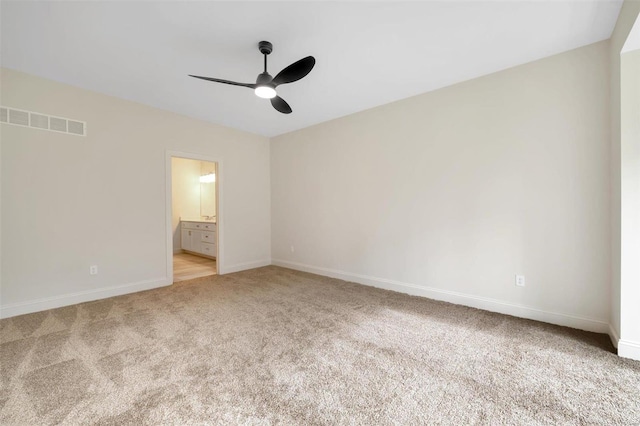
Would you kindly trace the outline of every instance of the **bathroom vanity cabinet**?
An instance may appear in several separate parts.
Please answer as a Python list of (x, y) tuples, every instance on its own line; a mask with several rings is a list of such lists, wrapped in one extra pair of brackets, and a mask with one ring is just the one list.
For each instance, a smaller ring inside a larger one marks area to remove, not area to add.
[(209, 221), (181, 221), (181, 248), (185, 251), (202, 256), (213, 258), (217, 258), (217, 224)]

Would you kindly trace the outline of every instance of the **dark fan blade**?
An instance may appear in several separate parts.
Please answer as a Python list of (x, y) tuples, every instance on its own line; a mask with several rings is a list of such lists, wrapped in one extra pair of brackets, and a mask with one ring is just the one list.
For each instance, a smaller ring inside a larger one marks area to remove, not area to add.
[(280, 112), (286, 114), (288, 114), (292, 112), (291, 108), (285, 100), (278, 96), (275, 96), (275, 97), (271, 99), (271, 103), (274, 108)]
[(255, 84), (243, 83), (236, 82), (222, 79), (219, 79), (207, 77), (192, 75), (188, 76), (192, 77), (209, 81), (221, 83), (238, 86), (246, 87), (251, 88), (256, 88)]
[(275, 76), (271, 83), (276, 86), (282, 84), (291, 83), (301, 79), (307, 75), (313, 68), (315, 64), (315, 58), (312, 56), (308, 56), (288, 66)]

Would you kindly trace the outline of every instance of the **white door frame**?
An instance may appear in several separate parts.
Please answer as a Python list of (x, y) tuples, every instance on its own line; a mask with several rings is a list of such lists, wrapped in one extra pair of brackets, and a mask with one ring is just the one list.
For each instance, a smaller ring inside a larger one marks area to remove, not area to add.
[(172, 158), (175, 157), (216, 163), (216, 233), (217, 245), (216, 264), (217, 274), (223, 274), (224, 250), (223, 204), (223, 169), (222, 160), (204, 155), (193, 153), (167, 150), (165, 158), (166, 195), (165, 198), (166, 202), (165, 206), (166, 212), (166, 245), (167, 257), (166, 264), (167, 276), (173, 284), (173, 240), (172, 217)]

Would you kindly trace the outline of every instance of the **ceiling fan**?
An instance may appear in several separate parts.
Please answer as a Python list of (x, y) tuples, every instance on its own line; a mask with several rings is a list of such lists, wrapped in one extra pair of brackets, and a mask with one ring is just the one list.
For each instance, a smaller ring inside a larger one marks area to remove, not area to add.
[(267, 56), (272, 52), (273, 48), (272, 43), (265, 41), (261, 41), (258, 45), (260, 51), (264, 56), (264, 72), (258, 75), (257, 79), (255, 84), (237, 82), (209, 77), (190, 75), (192, 77), (209, 81), (239, 86), (246, 87), (254, 89), (256, 95), (261, 98), (270, 99), (273, 107), (278, 111), (285, 114), (289, 114), (293, 111), (286, 101), (277, 95), (276, 87), (282, 84), (292, 83), (301, 79), (307, 75), (313, 68), (315, 64), (315, 58), (312, 56), (308, 56), (288, 66), (281, 71), (273, 78), (267, 71)]

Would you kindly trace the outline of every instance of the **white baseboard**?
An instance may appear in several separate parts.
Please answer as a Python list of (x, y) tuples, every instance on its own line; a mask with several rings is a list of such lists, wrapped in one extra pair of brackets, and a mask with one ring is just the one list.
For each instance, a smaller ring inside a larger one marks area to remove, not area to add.
[(618, 348), (619, 336), (619, 334), (612, 324), (611, 326), (610, 324), (608, 333), (614, 347), (617, 348)]
[(173, 254), (180, 254), (184, 252), (182, 248), (174, 248), (173, 250)]
[(55, 308), (122, 295), (151, 289), (166, 286), (172, 284), (173, 280), (164, 277), (158, 279), (148, 280), (122, 285), (84, 291), (46, 298), (0, 306), (0, 318), (6, 318)]
[(424, 287), (413, 284), (341, 271), (282, 260), (272, 259), (272, 265), (313, 273), (380, 288), (452, 303), (538, 321), (589, 331), (601, 333), (608, 333), (610, 328), (608, 322), (600, 320), (560, 313), (544, 311), (539, 309), (511, 303), (489, 298), (434, 288)]
[(627, 358), (635, 360), (640, 360), (640, 342), (636, 342), (620, 339), (618, 342), (618, 355), (621, 357)]
[(243, 271), (271, 265), (272, 264), (271, 260), (263, 260), (251, 262), (242, 263), (229, 266), (224, 266), (220, 265), (220, 275), (225, 274)]

